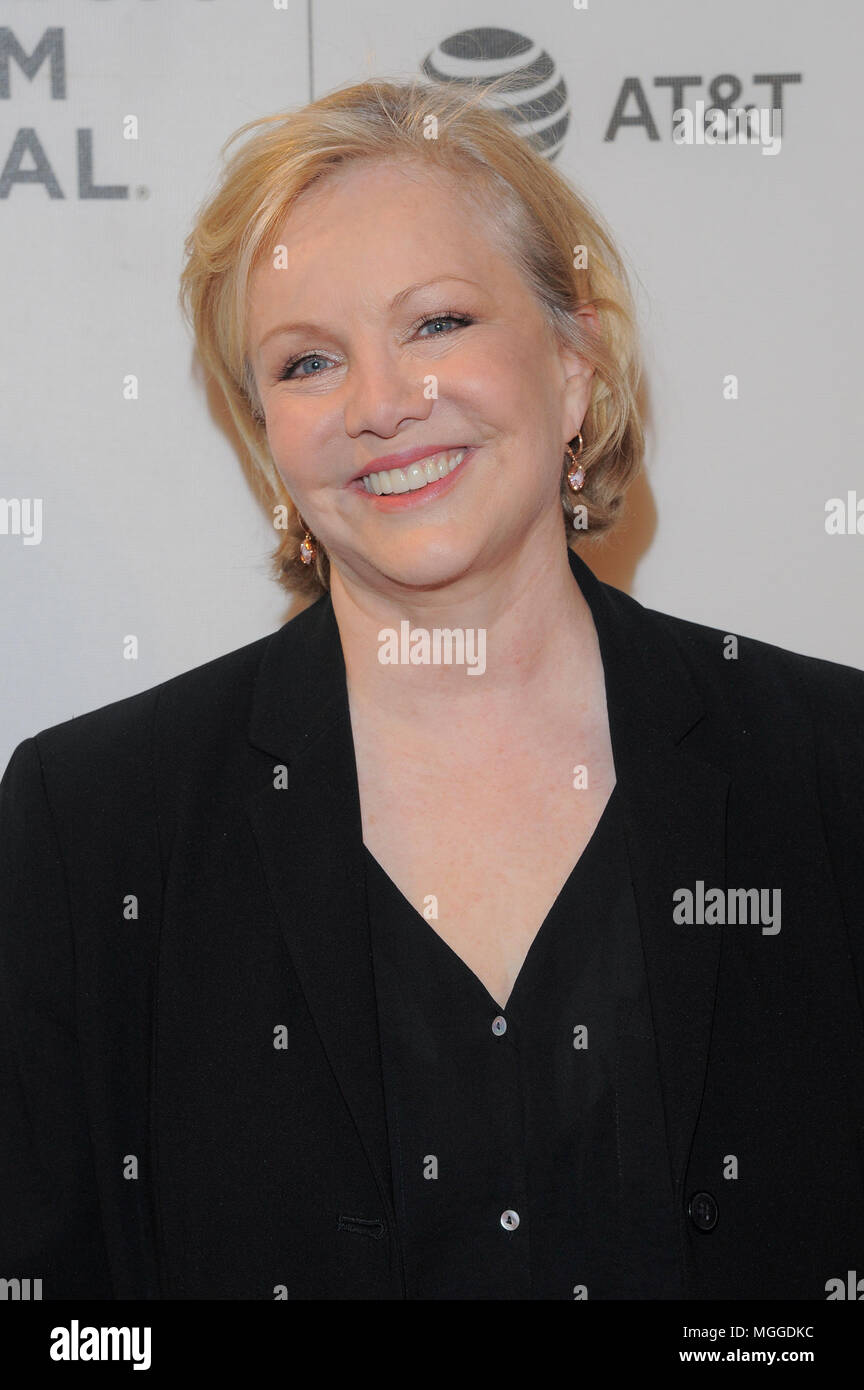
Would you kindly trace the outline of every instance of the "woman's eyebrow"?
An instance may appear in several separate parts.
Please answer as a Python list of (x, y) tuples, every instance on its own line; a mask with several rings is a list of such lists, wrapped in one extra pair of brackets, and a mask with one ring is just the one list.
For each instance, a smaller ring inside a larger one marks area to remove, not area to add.
[(390, 309), (398, 307), (406, 299), (424, 287), (444, 281), (456, 281), (473, 286), (475, 288), (483, 288), (478, 283), (459, 275), (442, 274), (428, 280), (411, 285), (398, 293), (391, 302)]
[[(457, 281), (477, 289), (483, 289), (478, 283), (461, 276), (445, 274), (413, 284), (398, 292), (388, 306), (391, 311), (401, 306), (403, 302), (423, 288), (444, 281)], [(258, 346), (259, 352), (272, 337), (294, 332), (304, 335), (312, 335), (326, 331), (319, 325), (305, 320), (278, 325), (270, 329), (261, 339)]]

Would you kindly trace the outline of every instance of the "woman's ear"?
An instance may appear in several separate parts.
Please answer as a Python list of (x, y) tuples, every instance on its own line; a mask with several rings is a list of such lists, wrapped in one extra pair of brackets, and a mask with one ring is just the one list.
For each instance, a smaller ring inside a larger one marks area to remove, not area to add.
[[(567, 377), (574, 375), (592, 377), (594, 368), (571, 346), (562, 344), (559, 349), (561, 358)], [(578, 326), (583, 329), (588, 336), (602, 337), (602, 327), (598, 313), (593, 304), (588, 304), (571, 313), (570, 317), (578, 322)]]
[[(563, 427), (565, 440), (572, 439), (581, 427), (590, 402), (593, 387), (594, 367), (572, 347), (562, 345), (559, 349), (560, 357), (565, 375), (564, 396), (564, 414)], [(589, 334), (600, 335), (602, 331), (598, 313), (594, 306), (590, 304), (579, 308), (572, 316), (580, 320), (580, 324)]]

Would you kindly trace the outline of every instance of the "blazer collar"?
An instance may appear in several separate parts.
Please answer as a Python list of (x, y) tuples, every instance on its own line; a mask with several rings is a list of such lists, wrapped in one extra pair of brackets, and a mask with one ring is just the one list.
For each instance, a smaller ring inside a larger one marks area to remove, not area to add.
[[(271, 757), (246, 804), (274, 904), (317, 1029), (374, 1171), (383, 1208), (394, 1225), (375, 998), (366, 908), (361, 819), (344, 661), (332, 601), (328, 593), (276, 632), (267, 644), (254, 687), (249, 742)], [(673, 1182), (680, 1199), (704, 1084), (719, 956), (719, 932), (672, 924), (673, 892), (701, 880), (712, 887), (725, 884), (725, 817), (730, 778), (725, 769), (687, 752), (686, 737), (705, 717), (705, 704), (664, 617), (598, 580), (580, 557), (569, 551), (571, 570), (590, 608), (599, 638), (616, 775), (624, 803), (627, 844), (648, 977)]]

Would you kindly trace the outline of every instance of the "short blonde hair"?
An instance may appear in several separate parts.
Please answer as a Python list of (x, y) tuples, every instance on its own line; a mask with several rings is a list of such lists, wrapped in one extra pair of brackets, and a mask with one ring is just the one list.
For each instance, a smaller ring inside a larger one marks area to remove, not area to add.
[[(318, 595), (329, 588), (329, 556), (319, 540), (315, 564), (304, 566), (299, 554), (303, 528), (268, 447), (263, 410), (245, 348), (249, 280), (254, 270), (273, 249), (283, 221), (303, 191), (335, 170), (359, 159), (423, 161), (429, 169), (454, 173), (478, 204), (491, 214), (490, 228), (518, 267), (558, 340), (592, 364), (595, 373), (590, 404), (582, 426), (585, 485), (577, 498), (566, 485), (567, 462), (562, 464), (561, 500), (569, 544), (581, 534), (607, 531), (615, 522), (625, 491), (640, 470), (645, 446), (637, 396), (641, 373), (634, 306), (623, 261), (605, 224), (585, 198), (487, 101), (506, 78), (472, 89), (418, 78), (408, 82), (369, 80), (339, 88), (304, 107), (253, 120), (240, 127), (222, 147), (221, 155), (246, 132), (257, 132), (226, 162), (216, 191), (201, 205), (187, 239), (178, 300), (195, 336), (199, 358), (221, 389), (250, 460), (263, 502), (289, 519), (271, 561), (274, 578), (289, 592)], [(603, 334), (599, 337), (573, 315), (576, 308), (591, 304), (596, 309)], [(571, 528), (575, 502), (585, 504), (583, 533)], [(435, 138), (423, 138), (434, 117)]]

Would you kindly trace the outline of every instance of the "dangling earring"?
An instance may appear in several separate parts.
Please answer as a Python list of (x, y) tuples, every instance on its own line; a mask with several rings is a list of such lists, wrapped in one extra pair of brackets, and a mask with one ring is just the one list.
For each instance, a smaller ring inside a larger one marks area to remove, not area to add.
[(317, 545), (302, 518), (298, 510), (297, 514), (299, 523), (305, 529), (305, 534), (300, 545), (300, 558), (305, 565), (310, 565), (313, 561), (317, 553)]
[(575, 454), (570, 444), (564, 445), (571, 461), (571, 466), (566, 475), (568, 484), (574, 493), (578, 493), (584, 485), (585, 479), (585, 469), (577, 461), (583, 450), (584, 444), (582, 433), (578, 430), (575, 439), (579, 442)]

